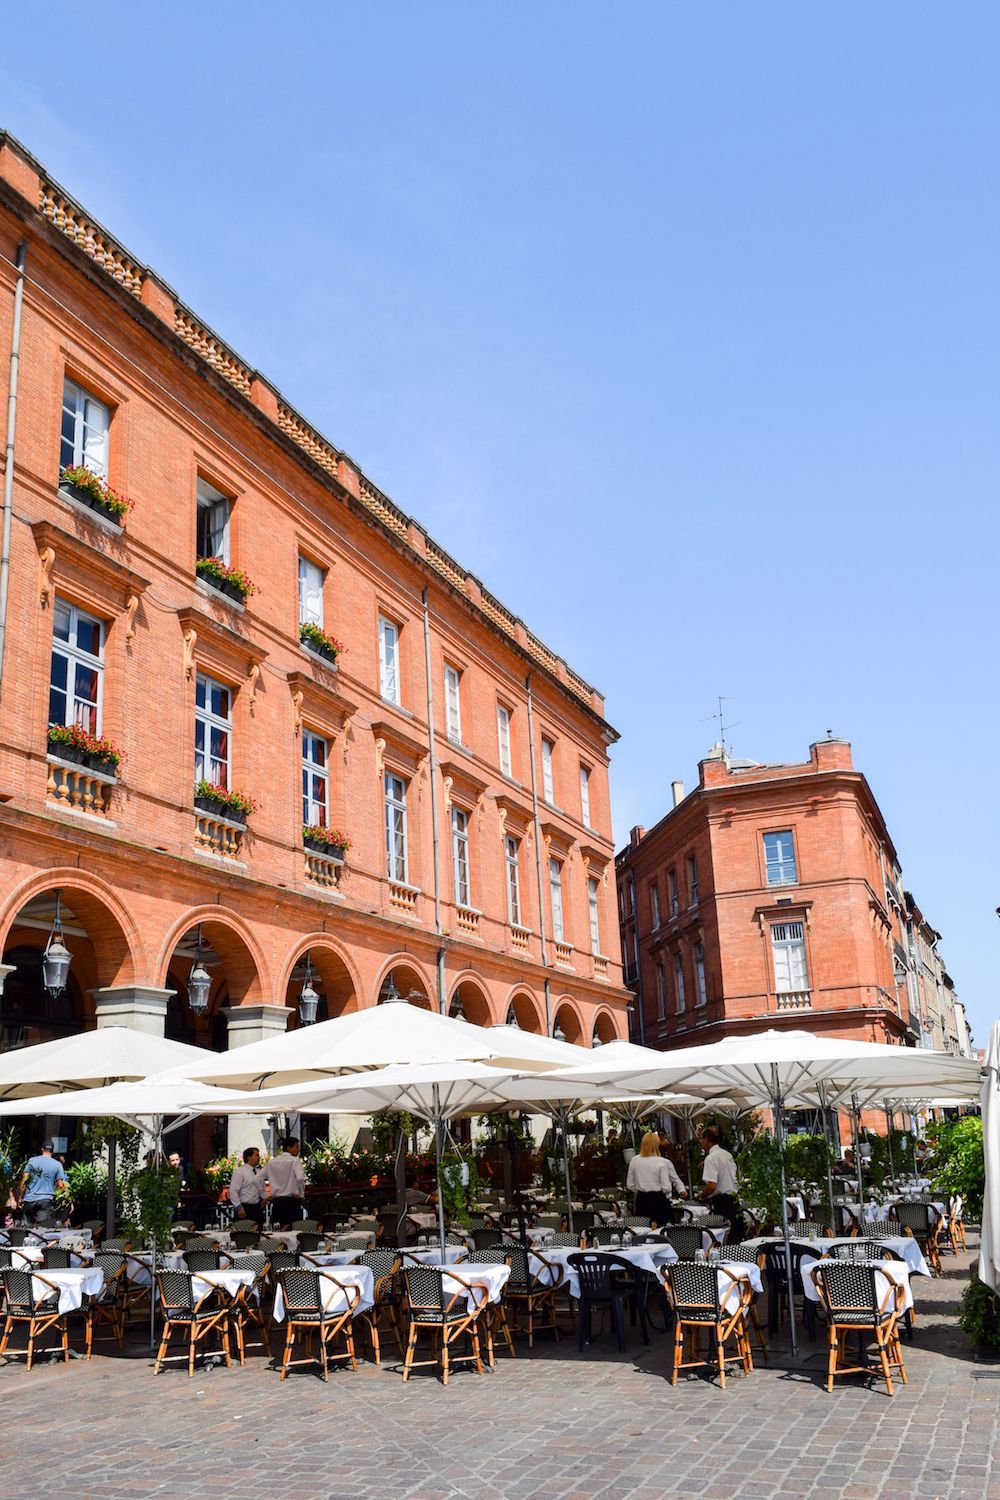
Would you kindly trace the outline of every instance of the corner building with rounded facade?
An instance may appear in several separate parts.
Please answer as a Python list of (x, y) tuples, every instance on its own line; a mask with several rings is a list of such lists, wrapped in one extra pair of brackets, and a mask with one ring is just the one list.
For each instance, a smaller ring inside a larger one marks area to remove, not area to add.
[[(307, 964), (320, 994), (319, 1019), (378, 1003), (391, 980), (405, 997), (484, 1025), (509, 1020), (585, 1044), (627, 1033), (615, 898), (607, 751), (616, 738), (595, 692), (402, 512), (59, 187), (16, 141), (0, 135), (0, 397), (7, 412), (17, 303), (21, 300), (0, 707), (0, 1046), (8, 1048), (114, 1022), (221, 1049), (294, 1027)], [(41, 956), (53, 924), (57, 893), (71, 965), (66, 993), (50, 998), (41, 984)], [(76, 724), (123, 751), (121, 766), (84, 759), (49, 730)], [(134, 503), (121, 519), (65, 475), (82, 469)], [(259, 803), (247, 819), (194, 795), (199, 778)], [(200, 952), (212, 978), (207, 1010), (192, 1012), (187, 981)], [(346, 854), (305, 844), (304, 825), (341, 830), (350, 840)], [(317, 631), (343, 646), (333, 661)], [(242, 573), (256, 590), (241, 598)]]

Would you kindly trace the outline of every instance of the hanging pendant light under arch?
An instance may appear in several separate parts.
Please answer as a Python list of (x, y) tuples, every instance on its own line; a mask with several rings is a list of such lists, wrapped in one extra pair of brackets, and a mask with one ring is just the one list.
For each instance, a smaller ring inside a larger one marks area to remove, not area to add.
[(65, 945), (61, 919), (61, 888), (55, 891), (56, 904), (54, 919), (42, 960), (42, 974), (43, 986), (50, 997), (55, 998), (65, 992), (72, 957)]
[(313, 974), (309, 953), (306, 952), (306, 970), (303, 984), (298, 1003), (298, 1013), (300, 1025), (304, 1027), (314, 1024), (316, 1020), (319, 1000), (319, 996), (313, 984)]
[(211, 985), (211, 978), (203, 962), (203, 944), (201, 923), (197, 928), (196, 955), (189, 975), (187, 987), (189, 1009), (196, 1015), (204, 1014), (208, 1007)]

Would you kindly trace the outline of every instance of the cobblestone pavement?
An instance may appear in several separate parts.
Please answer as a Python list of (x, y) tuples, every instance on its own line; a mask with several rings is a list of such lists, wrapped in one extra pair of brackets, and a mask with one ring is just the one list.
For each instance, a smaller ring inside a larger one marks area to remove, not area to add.
[(971, 1255), (945, 1259), (942, 1279), (915, 1278), (919, 1322), (914, 1343), (903, 1345), (910, 1383), (889, 1400), (880, 1385), (855, 1376), (841, 1381), (832, 1397), (822, 1389), (823, 1353), (796, 1369), (759, 1367), (750, 1378), (732, 1377), (725, 1390), (695, 1374), (670, 1387), (668, 1340), (657, 1335), (649, 1352), (633, 1335), (623, 1356), (606, 1335), (582, 1355), (569, 1336), (556, 1345), (544, 1335), (533, 1355), (501, 1360), (494, 1376), (458, 1371), (446, 1390), (428, 1373), (403, 1384), (394, 1363), (333, 1372), (326, 1387), (306, 1370), (281, 1383), (259, 1353), (242, 1369), (211, 1369), (190, 1380), (178, 1366), (155, 1379), (139, 1347), (132, 1358), (95, 1355), (93, 1362), (41, 1363), (28, 1374), (20, 1361), (0, 1368), (0, 1496), (82, 1500), (135, 1500), (148, 1496), (224, 1496), (257, 1492), (287, 1500), (456, 1500), (592, 1500), (654, 1500), (677, 1493), (703, 1500), (748, 1500), (776, 1496), (869, 1500), (916, 1496), (923, 1500), (1000, 1500), (1000, 1367), (974, 1364), (953, 1316)]

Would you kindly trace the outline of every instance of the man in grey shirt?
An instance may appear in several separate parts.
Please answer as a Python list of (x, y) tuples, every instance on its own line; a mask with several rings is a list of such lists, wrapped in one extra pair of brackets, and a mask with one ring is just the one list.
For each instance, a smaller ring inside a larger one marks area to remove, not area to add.
[(261, 1175), (269, 1191), (272, 1203), (272, 1227), (291, 1229), (303, 1216), (303, 1204), (306, 1182), (303, 1166), (299, 1158), (300, 1142), (298, 1137), (288, 1137), (283, 1140), (281, 1153), (271, 1158)]
[(26, 1218), (32, 1223), (44, 1225), (55, 1223), (58, 1217), (55, 1202), (57, 1190), (69, 1187), (62, 1164), (53, 1156), (54, 1142), (48, 1139), (43, 1142), (42, 1152), (27, 1161), (21, 1184), (22, 1202)]

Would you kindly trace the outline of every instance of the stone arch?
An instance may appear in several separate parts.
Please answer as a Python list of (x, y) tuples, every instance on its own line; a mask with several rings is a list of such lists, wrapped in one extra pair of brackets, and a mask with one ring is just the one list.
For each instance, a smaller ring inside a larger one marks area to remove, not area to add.
[(586, 1033), (578, 1006), (571, 997), (564, 995), (556, 998), (552, 1029), (561, 1028), (566, 1040), (572, 1044), (583, 1045)]
[(594, 1015), (592, 1030), (592, 1037), (599, 1039), (600, 1043), (604, 1044), (618, 1039), (618, 1032), (616, 1022), (612, 1013), (607, 1009), (602, 1008)]
[(425, 1009), (433, 1011), (437, 1009), (436, 984), (433, 976), (410, 954), (404, 952), (394, 955), (385, 961), (380, 970), (373, 989), (372, 1004), (379, 1004), (383, 990), (391, 974), (398, 991), (403, 997), (411, 997), (409, 1002)]
[(448, 1008), (448, 1015), (454, 1014), (460, 1001), (462, 1016), (472, 1024), (484, 1027), (491, 1025), (494, 1020), (491, 1003), (482, 979), (472, 971), (466, 971), (453, 983)]
[(545, 1035), (544, 1012), (541, 1003), (528, 991), (521, 986), (516, 985), (511, 990), (507, 998), (503, 1019), (509, 1023), (512, 1014), (518, 1026), (523, 1030), (539, 1035)]
[(290, 1026), (295, 1024), (297, 999), (301, 984), (297, 973), (307, 952), (315, 976), (314, 983), (321, 997), (321, 1011), (317, 1019), (331, 1019), (357, 1010), (361, 1006), (363, 989), (356, 966), (350, 952), (325, 933), (320, 932), (305, 936), (297, 940), (282, 969), (276, 992), (277, 1003), (284, 1002), (291, 1012)]
[[(166, 1034), (176, 1039), (225, 1051), (229, 1040), (224, 1010), (244, 1004), (264, 1004), (273, 1000), (267, 964), (257, 938), (251, 927), (236, 913), (221, 905), (207, 905), (189, 909), (171, 928), (160, 951), (158, 984), (174, 992), (167, 1005)], [(200, 924), (204, 945), (216, 956), (207, 963), (212, 981), (207, 1011), (201, 1015), (192, 1015), (188, 1006), (187, 981), (193, 961), (192, 940)]]
[[(57, 868), (44, 871), (30, 878), (14, 889), (0, 910), (0, 954), (21, 935), (25, 946), (44, 948), (47, 936), (36, 927), (18, 932), (18, 918), (32, 902), (38, 902), (60, 890), (63, 906), (72, 913), (75, 926), (85, 929), (86, 938), (67, 936), (67, 946), (78, 963), (77, 973), (84, 974), (87, 990), (137, 983), (145, 975), (146, 959), (143, 942), (136, 922), (116, 891), (99, 877), (75, 868)], [(93, 1002), (87, 993), (87, 1013), (92, 1014)]]

